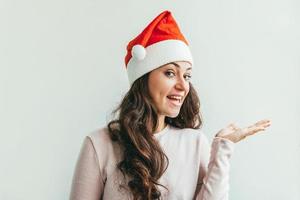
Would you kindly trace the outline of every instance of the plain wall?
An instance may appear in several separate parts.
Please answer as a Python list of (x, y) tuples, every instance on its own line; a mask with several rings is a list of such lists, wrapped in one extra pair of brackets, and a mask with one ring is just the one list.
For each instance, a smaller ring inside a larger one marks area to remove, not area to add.
[(204, 123), (203, 130), (210, 140), (222, 128), (234, 121), (243, 128), (263, 118), (272, 119), (272, 126), (263, 133), (250, 137), (236, 145), (235, 152), (231, 159), (230, 184), (230, 200), (300, 200), (300, 194), (300, 22), (300, 1), (293, 0), (201, 1), (194, 0), (180, 1), (151, 1), (129, 0), (125, 1), (65, 0), (41, 1), (1, 0), (0, 5), (0, 155), (0, 200), (39, 200), (68, 199), (74, 168), (84, 137), (92, 131), (105, 125), (110, 119), (110, 113), (117, 105), (129, 87), (124, 62), (127, 43), (141, 31), (160, 12), (166, 9), (171, 11), (189, 42), (195, 63), (192, 81), (199, 94)]

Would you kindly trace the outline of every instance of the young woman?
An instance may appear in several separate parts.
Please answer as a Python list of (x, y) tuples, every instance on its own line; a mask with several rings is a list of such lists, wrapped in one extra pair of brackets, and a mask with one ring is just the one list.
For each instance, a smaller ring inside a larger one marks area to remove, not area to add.
[(229, 183), (229, 159), (233, 152), (235, 143), (270, 126), (270, 120), (262, 120), (247, 128), (239, 128), (235, 124), (231, 124), (219, 131), (214, 138), (210, 147), (206, 137), (200, 129), (202, 123), (198, 96), (190, 81), (192, 75), (193, 61), (187, 42), (169, 11), (165, 11), (158, 16), (135, 38), (128, 44), (125, 62), (131, 87), (116, 110), (117, 118), (111, 122), (105, 127), (93, 132), (85, 138), (74, 174), (70, 198), (72, 200), (150, 200), (154, 199), (173, 200), (223, 200), (228, 199)]

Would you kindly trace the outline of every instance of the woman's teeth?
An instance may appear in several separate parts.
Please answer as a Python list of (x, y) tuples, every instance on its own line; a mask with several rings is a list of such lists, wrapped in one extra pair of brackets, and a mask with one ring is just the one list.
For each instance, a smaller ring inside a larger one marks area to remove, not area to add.
[(166, 97), (170, 98), (168, 99), (177, 100), (179, 103), (181, 101), (182, 97), (183, 96), (170, 95)]

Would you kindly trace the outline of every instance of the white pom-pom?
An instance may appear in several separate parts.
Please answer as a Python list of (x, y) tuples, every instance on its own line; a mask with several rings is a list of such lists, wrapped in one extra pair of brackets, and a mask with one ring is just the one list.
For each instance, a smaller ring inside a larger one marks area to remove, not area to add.
[(138, 60), (142, 60), (144, 59), (146, 55), (146, 51), (144, 47), (141, 45), (136, 45), (132, 47), (131, 53), (132, 57)]

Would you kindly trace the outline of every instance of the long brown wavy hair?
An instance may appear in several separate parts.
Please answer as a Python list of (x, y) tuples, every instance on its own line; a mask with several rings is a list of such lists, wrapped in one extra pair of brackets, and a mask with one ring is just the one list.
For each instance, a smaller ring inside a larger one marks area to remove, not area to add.
[[(163, 151), (157, 140), (153, 136), (158, 120), (156, 109), (152, 103), (148, 88), (148, 80), (149, 72), (135, 81), (117, 108), (112, 112), (117, 118), (109, 122), (107, 126), (111, 139), (120, 144), (123, 148), (123, 159), (117, 166), (124, 176), (126, 175), (132, 179), (127, 184), (127, 185), (132, 193), (134, 200), (146, 200), (161, 199), (161, 194), (158, 188), (159, 185), (167, 189), (166, 187), (158, 183), (158, 179), (163, 175), (167, 168), (169, 163), (168, 158)], [(190, 82), (190, 90), (184, 101), (177, 117), (173, 118), (165, 117), (165, 122), (170, 125), (181, 129), (184, 128), (188, 128), (199, 129), (202, 124), (199, 99), (196, 91)]]

